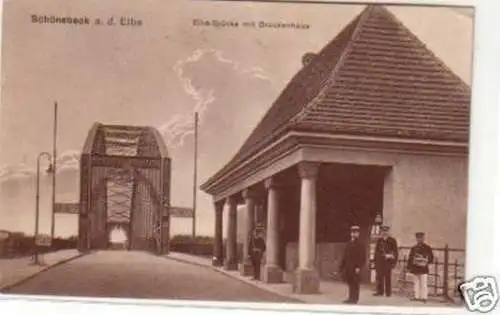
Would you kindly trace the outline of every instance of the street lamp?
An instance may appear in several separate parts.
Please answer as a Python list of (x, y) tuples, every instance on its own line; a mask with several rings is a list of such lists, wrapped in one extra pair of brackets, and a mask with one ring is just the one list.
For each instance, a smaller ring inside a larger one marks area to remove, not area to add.
[(50, 164), (49, 171), (53, 174), (52, 181), (52, 201), (51, 222), (51, 239), (53, 242), (55, 231), (55, 217), (56, 195), (56, 175), (57, 153), (57, 138), (58, 116), (58, 103), (56, 102), (54, 103), (53, 138), (53, 142), (52, 163)]
[(38, 156), (37, 160), (36, 179), (36, 201), (35, 224), (35, 229), (33, 241), (34, 247), (34, 265), (40, 265), (39, 258), (38, 247), (36, 243), (37, 238), (39, 233), (39, 225), (40, 207), (39, 203), (40, 197), (40, 161), (42, 157), (46, 157), (49, 161), (49, 166), (46, 172), (49, 174), (53, 173), (53, 160), (51, 154), (46, 152), (41, 152)]
[(193, 204), (192, 225), (192, 237), (194, 241), (196, 234), (196, 223), (197, 191), (198, 187), (197, 186), (197, 177), (198, 143), (198, 132), (199, 116), (198, 112), (195, 112), (194, 117), (194, 154), (193, 163), (194, 161), (193, 170), (193, 201), (192, 199)]

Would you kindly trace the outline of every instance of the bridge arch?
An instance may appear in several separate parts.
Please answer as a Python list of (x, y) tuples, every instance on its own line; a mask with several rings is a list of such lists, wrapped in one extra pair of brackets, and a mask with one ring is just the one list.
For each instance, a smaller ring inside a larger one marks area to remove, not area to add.
[(106, 125), (96, 123), (89, 132), (85, 143), (80, 162), (80, 202), (79, 225), (79, 247), (81, 251), (110, 248), (109, 234), (114, 227), (121, 227), (127, 234), (129, 249), (140, 250), (150, 250), (160, 253), (168, 253), (169, 229), (170, 187), (171, 161), (160, 133), (156, 129), (149, 127)]

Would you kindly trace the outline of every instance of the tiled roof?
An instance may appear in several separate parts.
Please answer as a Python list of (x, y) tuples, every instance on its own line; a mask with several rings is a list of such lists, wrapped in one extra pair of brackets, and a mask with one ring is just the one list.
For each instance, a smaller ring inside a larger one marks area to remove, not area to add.
[(287, 131), (296, 130), (355, 135), (380, 136), (432, 140), (447, 140), (467, 143), (469, 130), (470, 88), (440, 60), (388, 10), (379, 5), (370, 5), (362, 12), (296, 74), (234, 157), (213, 179), (229, 171)]

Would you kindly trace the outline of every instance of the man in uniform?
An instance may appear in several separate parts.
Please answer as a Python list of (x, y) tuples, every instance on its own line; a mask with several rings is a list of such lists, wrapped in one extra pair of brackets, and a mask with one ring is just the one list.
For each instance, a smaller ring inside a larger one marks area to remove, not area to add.
[(265, 241), (258, 231), (259, 230), (255, 229), (251, 239), (249, 248), (250, 252), (249, 254), (251, 258), (254, 275), (254, 280), (260, 280), (261, 263), (263, 255), (266, 249)]
[(360, 226), (351, 226), (350, 233), (351, 239), (345, 249), (342, 261), (340, 267), (340, 271), (342, 274), (344, 279), (348, 285), (349, 291), (348, 299), (343, 302), (349, 304), (357, 304), (359, 299), (360, 283), (360, 276), (361, 268), (365, 265), (366, 259), (366, 248), (359, 239), (360, 233)]
[(375, 260), (376, 282), (376, 291), (373, 296), (384, 296), (384, 290), (387, 297), (391, 296), (392, 290), (391, 282), (392, 270), (396, 265), (398, 258), (398, 248), (397, 241), (393, 237), (389, 236), (389, 226), (381, 226), (381, 235), (376, 244), (374, 262)]
[(162, 250), (161, 245), (161, 225), (160, 221), (156, 221), (155, 224), (153, 232), (153, 238), (155, 249), (157, 254), (161, 255), (162, 254), (161, 251)]
[(427, 277), (428, 279), (429, 270), (428, 265), (432, 263), (434, 258), (432, 248), (424, 242), (424, 236), (425, 236), (423, 232), (418, 232), (415, 234), (416, 238), (417, 244), (413, 246), (410, 250), (408, 261), (407, 268), (410, 273), (414, 275), (414, 291), (415, 297), (411, 300), (426, 302), (428, 296)]

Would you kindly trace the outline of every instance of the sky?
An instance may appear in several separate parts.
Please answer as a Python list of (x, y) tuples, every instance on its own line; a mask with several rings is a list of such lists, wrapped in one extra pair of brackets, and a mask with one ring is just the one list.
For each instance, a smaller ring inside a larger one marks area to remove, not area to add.
[[(317, 52), (340, 32), (342, 28), (362, 10), (364, 6), (348, 5), (238, 3), (176, 0), (109, 0), (104, 2), (93, 0), (68, 1), (64, 0), (5, 0), (3, 11), (0, 126), (0, 228), (29, 232), (34, 229), (35, 183), (33, 171), (38, 153), (52, 150), (53, 102), (59, 103), (58, 162), (59, 167), (57, 201), (78, 201), (78, 158), (89, 130), (95, 121), (107, 124), (146, 125), (158, 128), (163, 135), (173, 162), (172, 185), (172, 205), (191, 206), (193, 177), (193, 113), (200, 112), (199, 139), (198, 184), (202, 183), (228, 162), (292, 77), (301, 68), (301, 56), (307, 52)], [(388, 8), (464, 81), (470, 85), (473, 27), (471, 14), (447, 8), (409, 7), (398, 6)], [(37, 24), (30, 22), (32, 15), (84, 16), (105, 21), (122, 17), (143, 21), (141, 26), (87, 26)], [(272, 29), (193, 26), (193, 19), (236, 21), (296, 22), (311, 25), (308, 29)], [(197, 233), (208, 235), (213, 233), (213, 207), (210, 196), (198, 190)], [(49, 231), (50, 191), (50, 177), (43, 175), (41, 181), (41, 230)], [(76, 215), (57, 215), (56, 233), (63, 236), (76, 234)], [(190, 233), (190, 219), (174, 219), (173, 233)]]

